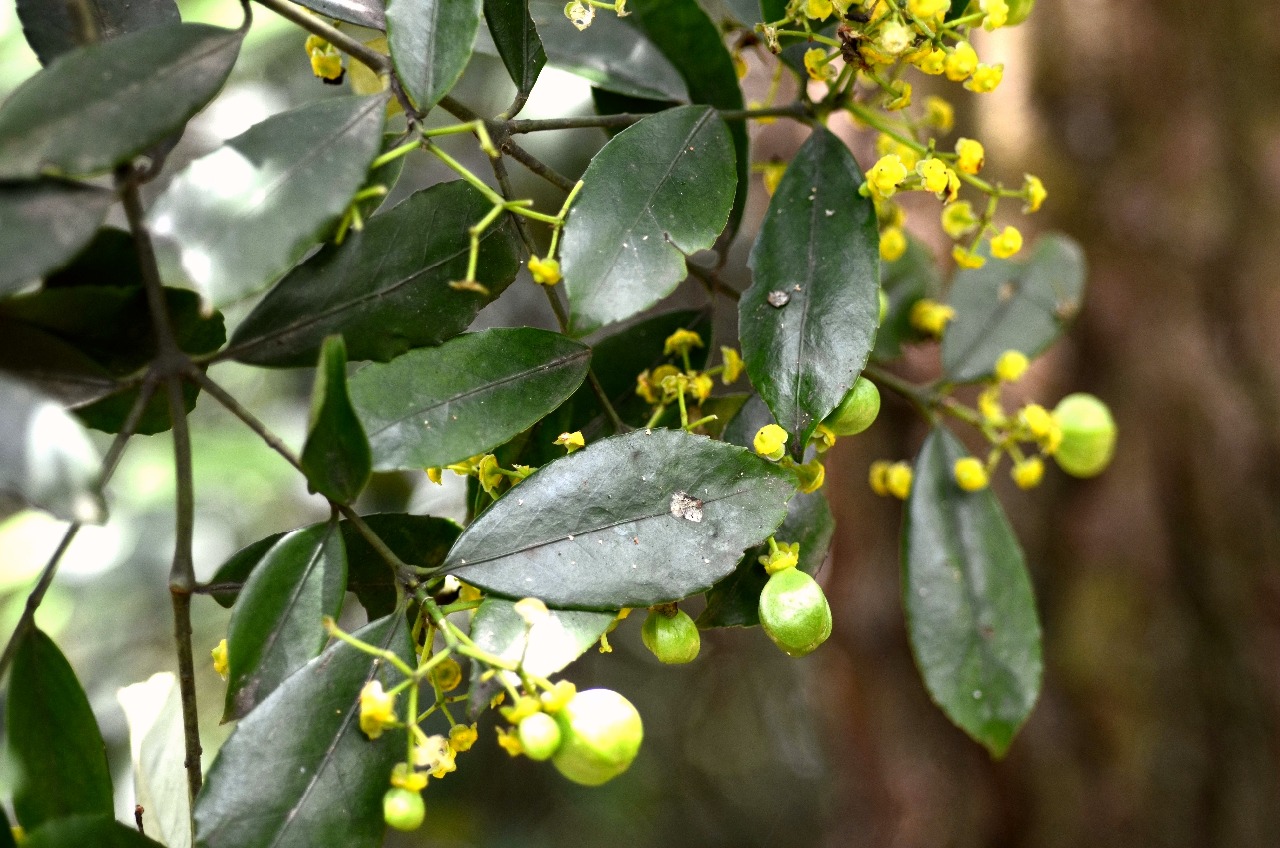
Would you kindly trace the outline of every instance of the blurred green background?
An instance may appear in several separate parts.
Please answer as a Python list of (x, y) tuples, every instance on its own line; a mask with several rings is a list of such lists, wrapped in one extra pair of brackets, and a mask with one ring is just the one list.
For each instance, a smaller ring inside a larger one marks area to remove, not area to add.
[[(1022, 227), (1063, 230), (1083, 243), (1090, 262), (1089, 295), (1070, 336), (1037, 363), (1017, 392), (1050, 405), (1069, 391), (1090, 391), (1111, 404), (1121, 429), (1118, 458), (1104, 477), (1082, 483), (1055, 473), (1030, 494), (996, 484), (1024, 544), (1037, 588), (1046, 641), (1045, 694), (1005, 762), (993, 762), (931, 705), (910, 658), (898, 597), (899, 503), (873, 498), (864, 482), (871, 459), (912, 457), (924, 433), (906, 406), (887, 398), (881, 422), (834, 451), (826, 488), (840, 525), (823, 578), (837, 619), (834, 637), (810, 658), (790, 661), (756, 631), (708, 632), (702, 657), (690, 667), (663, 668), (640, 647), (638, 616), (616, 631), (611, 655), (589, 654), (569, 672), (580, 688), (609, 685), (633, 699), (646, 719), (647, 742), (632, 771), (602, 789), (582, 790), (541, 764), (509, 759), (492, 742), (491, 717), (456, 773), (428, 788), (428, 823), (420, 833), (387, 839), (395, 846), (1138, 846), (1280, 846), (1280, 266), (1280, 3), (1040, 0), (1028, 24), (979, 39), (983, 60), (1008, 62), (1002, 89), (981, 99), (957, 97), (959, 134), (983, 139), (992, 175), (1016, 185), (1025, 170), (1043, 177), (1051, 199)], [(163, 435), (136, 439), (110, 488), (111, 522), (80, 535), (38, 617), (80, 672), (111, 747), (121, 819), (131, 818), (128, 739), (115, 690), (174, 666), (166, 580), (172, 540), (170, 445)], [(327, 515), (289, 467), (205, 398), (194, 413), (198, 575), (204, 578), (244, 543)], [(311, 77), (300, 32), (262, 10), (228, 90), (192, 124), (170, 163), (171, 170), (270, 114), (333, 92)], [(0, 632), (8, 633), (60, 527), (40, 515), (24, 512), (0, 523)], [(218, 365), (213, 374), (296, 447), (302, 439), (311, 375)], [(418, 477), (383, 475), (360, 504), (363, 511), (402, 509), (461, 517), (460, 482), (437, 489)], [(546, 73), (523, 117), (589, 113), (590, 88), (565, 74)], [(497, 60), (479, 55), (456, 94), (485, 115), (504, 109), (512, 91)], [(606, 136), (596, 130), (529, 138), (529, 147), (566, 173), (578, 173)], [(37, 68), (7, 2), (0, 18), (0, 90), (9, 90)], [(479, 319), (486, 325), (551, 323), (544, 302), (530, 284), (517, 284)], [(208, 763), (227, 729), (217, 726), (223, 688), (206, 662), (199, 681)], [(803, 137), (796, 126), (752, 125), (756, 160), (790, 153)], [(202, 659), (226, 631), (227, 611), (198, 598), (195, 645)], [(744, 257), (765, 202), (759, 180), (725, 279), (745, 287)], [(240, 14), (233, 0), (181, 3), (185, 19), (235, 24)], [(393, 199), (444, 176), (435, 164), (415, 157)], [(911, 227), (940, 251), (934, 203), (912, 204)], [(560, 198), (515, 166), (518, 190), (552, 210)], [(899, 370), (922, 380), (934, 373), (936, 351), (914, 350)], [(759, 97), (769, 76), (753, 58), (745, 86)], [(870, 161), (870, 142), (847, 134), (862, 163)], [(460, 139), (451, 149), (478, 165), (472, 146)], [(717, 320), (732, 329), (732, 312), (722, 300)]]

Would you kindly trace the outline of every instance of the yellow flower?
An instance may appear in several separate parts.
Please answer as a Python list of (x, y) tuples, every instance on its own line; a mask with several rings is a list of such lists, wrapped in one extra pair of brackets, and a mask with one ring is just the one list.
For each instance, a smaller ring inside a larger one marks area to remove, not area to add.
[(830, 64), (825, 50), (821, 48), (811, 48), (804, 53), (804, 65), (811, 79), (824, 82), (835, 76), (835, 68)]
[(837, 437), (834, 431), (830, 428), (823, 424), (818, 424), (814, 432), (812, 439), (812, 443), (815, 450), (819, 454), (824, 453), (836, 444)]
[(825, 468), (818, 459), (816, 458), (794, 467), (799, 479), (801, 492), (807, 494), (814, 492), (821, 488), (825, 481)]
[(762, 427), (756, 434), (753, 441), (755, 452), (771, 460), (775, 461), (782, 458), (789, 435), (785, 429), (776, 424), (769, 424)]
[(777, 549), (767, 554), (758, 557), (758, 561), (764, 568), (766, 572), (771, 575), (798, 565), (799, 543), (776, 542)]
[(714, 386), (714, 380), (709, 376), (704, 373), (695, 373), (690, 379), (690, 391), (694, 398), (699, 402), (705, 401), (710, 396)]
[(460, 665), (456, 660), (449, 658), (442, 662), (431, 671), (431, 679), (436, 688), (443, 692), (449, 692), (457, 688), (462, 681), (462, 673)]
[(506, 729), (502, 727), (496, 727), (497, 739), (499, 746), (503, 748), (509, 756), (514, 757), (520, 756), (523, 752), (523, 748), (515, 731)]
[(215, 648), (211, 651), (211, 655), (215, 672), (225, 681), (228, 677), (229, 670), (228, 651), (228, 644), (226, 639), (222, 639)]
[(589, 27), (594, 20), (595, 12), (595, 7), (583, 4), (580, 0), (572, 0), (564, 7), (564, 13), (578, 30), (582, 31)]
[(870, 487), (875, 494), (882, 497), (890, 495), (887, 485), (887, 475), (892, 463), (885, 460), (877, 460), (872, 463), (869, 469), (868, 480)]
[(433, 467), (424, 469), (426, 475), (431, 482), (437, 485), (442, 485), (442, 469), (437, 467)]
[(1023, 208), (1023, 213), (1030, 213), (1038, 211), (1047, 197), (1047, 192), (1041, 180), (1035, 176), (1026, 173), (1022, 191), (1027, 200), (1027, 204)]
[(464, 582), (461, 586), (459, 593), (459, 600), (464, 602), (481, 600), (483, 596), (482, 592), (476, 587)]
[(1005, 413), (1000, 400), (999, 387), (990, 385), (979, 394), (977, 402), (978, 410), (985, 421), (992, 424), (1001, 425), (1005, 422)]
[(670, 381), (672, 377), (682, 376), (675, 366), (668, 364), (655, 368), (648, 381), (658, 390), (658, 401), (675, 401), (674, 385)]
[(887, 24), (881, 29), (879, 37), (879, 45), (886, 54), (896, 57), (906, 51), (914, 41), (914, 34), (910, 28), (903, 24), (895, 21)]
[(559, 712), (576, 694), (576, 686), (570, 681), (563, 680), (555, 682), (551, 689), (542, 693), (541, 700), (544, 711), (550, 713)]
[(647, 369), (637, 376), (637, 382), (635, 393), (650, 404), (656, 404), (660, 402), (661, 398), (661, 394), (660, 390), (651, 379), (650, 371)]
[(664, 341), (664, 354), (670, 356), (687, 354), (694, 347), (700, 348), (704, 346), (701, 336), (696, 332), (681, 328), (677, 330)]
[(449, 745), (456, 752), (460, 753), (468, 751), (474, 744), (478, 737), (476, 726), (474, 723), (470, 725), (458, 724), (450, 728), (449, 739)]
[(939, 75), (943, 74), (946, 66), (947, 54), (944, 50), (936, 48), (921, 56), (914, 64), (923, 72), (930, 75)]
[(497, 489), (504, 479), (503, 475), (496, 458), (493, 454), (486, 454), (481, 459), (477, 468), (477, 478), (482, 489), (491, 497), (496, 498), (498, 494)]
[(951, 0), (908, 0), (907, 6), (911, 14), (926, 21), (937, 17), (948, 11), (951, 5)]
[(360, 714), (359, 719), (360, 729), (372, 740), (380, 737), (384, 729), (395, 726), (397, 722), (394, 708), (395, 696), (384, 692), (381, 682), (374, 680), (365, 684), (359, 695)]
[(889, 466), (885, 475), (885, 489), (893, 496), (904, 501), (909, 495), (912, 487), (913, 475), (911, 467), (906, 462), (896, 462)]
[(451, 471), (460, 476), (469, 476), (477, 471), (478, 465), (482, 458), (481, 454), (444, 467)]
[(886, 227), (881, 233), (879, 241), (879, 250), (882, 261), (893, 262), (900, 258), (905, 252), (907, 245), (907, 240), (902, 228), (895, 226)]
[(517, 700), (515, 704), (501, 708), (500, 713), (512, 724), (518, 724), (523, 718), (541, 711), (541, 703), (539, 699), (526, 695), (522, 695)]
[(721, 351), (723, 359), (723, 370), (721, 378), (723, 384), (728, 385), (737, 381), (743, 372), (744, 364), (737, 350), (723, 345)]
[(989, 93), (995, 90), (1002, 81), (1003, 73), (1003, 64), (991, 65), (979, 64), (974, 71), (971, 79), (964, 84), (965, 89), (978, 93)]
[(565, 447), (567, 453), (571, 453), (586, 446), (583, 434), (579, 431), (561, 433), (553, 443)]
[(960, 180), (954, 170), (948, 168), (947, 175), (947, 184), (946, 195), (944, 203), (949, 205), (955, 201), (958, 195), (961, 185)]
[(557, 260), (551, 257), (541, 258), (532, 255), (528, 262), (528, 268), (535, 282), (541, 285), (553, 286), (562, 280), (560, 265)]
[(905, 168), (909, 170), (914, 169), (920, 157), (919, 153), (912, 148), (898, 141), (889, 135), (881, 133), (877, 139), (877, 152), (882, 157), (892, 153), (899, 156)]
[(328, 52), (312, 51), (310, 58), (313, 74), (317, 77), (328, 82), (336, 83), (340, 81), (344, 72), (341, 54)]
[(944, 71), (948, 79), (957, 82), (967, 79), (975, 70), (978, 66), (978, 58), (976, 52), (968, 42), (959, 42), (947, 55), (944, 61)]
[(948, 190), (948, 174), (950, 170), (942, 160), (934, 158), (928, 158), (918, 163), (915, 170), (922, 179), (924, 188), (940, 197)]
[(952, 257), (955, 262), (960, 268), (969, 269), (980, 269), (985, 263), (985, 258), (978, 254), (965, 248), (961, 245), (955, 245), (952, 250)]
[(426, 787), (428, 780), (427, 775), (415, 771), (407, 764), (402, 762), (395, 765), (391, 775), (390, 782), (392, 786), (400, 787), (415, 792), (419, 792)]
[(957, 166), (960, 171), (975, 175), (980, 172), (985, 162), (985, 150), (982, 144), (978, 141), (966, 138), (961, 138), (956, 141), (955, 149), (957, 156)]
[(1019, 412), (1019, 421), (1032, 438), (1040, 444), (1045, 453), (1050, 454), (1055, 453), (1062, 440), (1062, 430), (1054, 416), (1039, 404), (1028, 404)]
[(990, 31), (1007, 25), (1009, 9), (1006, 0), (979, 0), (979, 7), (986, 15), (983, 24), (984, 29)]
[(896, 154), (888, 154), (880, 158), (866, 173), (866, 186), (873, 197), (887, 198), (893, 195), (901, 183), (906, 179), (907, 169), (900, 156)]
[[(944, 99), (935, 95), (930, 95), (925, 100), (925, 123), (937, 129), (944, 134), (950, 132), (954, 126), (954, 109), (950, 103)], [(934, 51), (944, 55), (940, 51)]]
[(1001, 259), (1007, 259), (1018, 253), (1022, 249), (1023, 239), (1021, 234), (1015, 227), (1006, 226), (999, 234), (992, 238), (990, 242), (992, 255)]
[(972, 232), (979, 222), (973, 212), (971, 204), (967, 201), (959, 201), (946, 206), (941, 213), (941, 226), (945, 233), (955, 241)]
[(909, 82), (901, 81), (893, 83), (892, 88), (893, 97), (886, 102), (884, 108), (888, 111), (899, 111), (910, 106), (912, 101), (912, 87)]
[(1017, 486), (1023, 490), (1033, 488), (1041, 482), (1044, 471), (1044, 465), (1040, 457), (1031, 457), (1015, 464), (1011, 470), (1011, 476)]
[(831, 0), (806, 0), (805, 9), (805, 13), (806, 17), (817, 20), (820, 20), (830, 16), (833, 12), (833, 8)]
[(928, 298), (922, 298), (913, 304), (909, 314), (909, 322), (916, 329), (922, 333), (935, 337), (940, 337), (943, 333), (948, 322), (955, 317), (955, 310), (951, 307)]
[(965, 457), (956, 461), (953, 470), (955, 479), (960, 488), (968, 492), (974, 492), (986, 488), (989, 482), (987, 470), (981, 461), (973, 457)]
[(771, 196), (774, 194), (785, 172), (787, 165), (786, 161), (774, 160), (764, 164), (761, 170), (763, 182), (767, 192)]
[(1013, 383), (1022, 378), (1029, 366), (1028, 357), (1020, 351), (1011, 349), (1003, 352), (997, 359), (994, 370), (996, 378), (1001, 382)]

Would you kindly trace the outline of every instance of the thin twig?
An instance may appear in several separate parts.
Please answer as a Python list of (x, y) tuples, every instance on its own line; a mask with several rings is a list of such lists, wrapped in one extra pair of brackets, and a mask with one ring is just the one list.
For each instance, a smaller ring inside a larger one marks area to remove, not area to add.
[[(587, 128), (617, 128), (630, 126), (646, 118), (648, 114), (621, 113), (609, 115), (581, 116), (551, 119), (513, 120), (506, 121), (507, 131), (512, 134)], [(808, 109), (804, 103), (797, 101), (788, 105), (755, 109), (717, 110), (721, 119), (730, 122), (759, 118), (784, 117), (800, 120), (808, 117)]]
[(933, 400), (922, 387), (917, 386), (878, 366), (868, 364), (864, 370), (864, 375), (875, 383), (898, 394), (907, 400), (930, 425), (937, 423), (937, 416), (933, 408)]

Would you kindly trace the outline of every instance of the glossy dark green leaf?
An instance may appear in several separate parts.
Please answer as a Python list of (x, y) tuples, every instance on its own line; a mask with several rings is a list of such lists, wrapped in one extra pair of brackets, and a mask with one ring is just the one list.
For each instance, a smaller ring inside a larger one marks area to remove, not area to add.
[(565, 3), (560, 0), (530, 0), (529, 8), (551, 65), (589, 80), (595, 86), (635, 97), (684, 102), (689, 101), (689, 90), (679, 72), (650, 39), (607, 11), (598, 12), (589, 30), (580, 33), (564, 15)]
[(14, 291), (72, 260), (90, 241), (115, 201), (114, 192), (90, 186), (50, 179), (30, 182), (0, 183), (0, 253), (6, 260), (0, 267), (0, 295)]
[(484, 0), (484, 15), (497, 50), (510, 76), (521, 94), (529, 94), (548, 59), (543, 45), (529, 11), (529, 0)]
[(565, 401), (584, 380), (589, 366), (590, 349), (559, 334), (531, 328), (489, 330), (457, 337), (439, 347), (413, 351), (385, 364), (373, 364), (356, 373), (349, 382), (352, 397), (369, 437), (376, 469), (440, 467), (488, 451), (527, 428)]
[(202, 290), (216, 306), (233, 302), (264, 288), (291, 268), (310, 248), (336, 227), (356, 191), (361, 188), (381, 147), (386, 95), (329, 98), (268, 118), (190, 165), (174, 178), (147, 213), (161, 271), (165, 281)]
[(945, 427), (933, 430), (918, 455), (903, 531), (902, 590), (911, 647), (931, 697), (956, 724), (997, 757), (1002, 756), (1037, 701), (1042, 675), (1041, 636), (1032, 589), (1020, 546), (997, 499), (989, 489), (967, 494), (955, 484), (952, 470), (956, 460), (969, 454), (963, 445)]
[(741, 448), (674, 430), (641, 430), (603, 440), (545, 466), (499, 500), (464, 531), (447, 558), (444, 568), (466, 581), (503, 597), (516, 598), (532, 595), (557, 608), (603, 610), (646, 606), (676, 600), (706, 589), (733, 570), (744, 550), (768, 536), (782, 521), (795, 486), (791, 474)]
[(322, 623), (324, 616), (338, 616), (347, 580), (346, 555), (342, 535), (334, 521), (288, 534), (272, 546), (246, 580), (232, 613), (227, 635), (229, 672), (224, 721), (241, 718), (265, 700), (287, 678), (321, 652), (328, 637)]
[(45, 276), (44, 283), (45, 288), (67, 288), (81, 286), (142, 287), (144, 283), (135, 244), (131, 234), (124, 230), (109, 226), (98, 229), (84, 248), (69, 262)]
[(95, 816), (77, 815), (51, 821), (33, 832), (29, 832), (23, 843), (23, 848), (118, 848), (161, 848), (161, 844), (139, 833), (136, 829), (117, 822), (110, 814)]
[(475, 42), (481, 16), (482, 0), (391, 0), (386, 11), (387, 34), (390, 51), (397, 75), (407, 94), (417, 108), (424, 111), (432, 107), (451, 90), (469, 61)]
[[(548, 615), (530, 626), (515, 608), (513, 601), (489, 596), (482, 602), (471, 623), (470, 636), (481, 649), (508, 660), (522, 663), (524, 670), (533, 675), (548, 677), (560, 671), (595, 645), (616, 619), (616, 612), (549, 610)], [(470, 698), (470, 711), (473, 718), (478, 716), (501, 685), (496, 676), (484, 681), (487, 670), (481, 663), (472, 663)]]
[(353, 407), (347, 390), (345, 346), (340, 335), (326, 339), (317, 369), (308, 435), (300, 457), (300, 463), (312, 489), (339, 503), (352, 503), (367, 484), (372, 470), (369, 442)]
[(199, 24), (174, 24), (144, 30), (70, 52), (20, 86), (0, 108), (0, 178), (31, 178), (45, 173), (66, 176), (88, 176), (102, 173), (133, 158), (178, 130), (219, 91), (238, 55), (242, 32)]
[(773, 197), (750, 258), (755, 280), (739, 301), (739, 329), (745, 366), (754, 386), (791, 438), (791, 452), (797, 456), (816, 426), (837, 406), (863, 369), (873, 346), (878, 316), (879, 261), (877, 224), (873, 203), (857, 193), (863, 179), (856, 162), (840, 139), (818, 126), (793, 159)]
[[(442, 518), (393, 513), (363, 515), (364, 522), (405, 563), (426, 568), (438, 567), (462, 529), (453, 522)], [(371, 618), (388, 615), (394, 610), (396, 599), (394, 579), (388, 564), (349, 521), (343, 520), (340, 524), (347, 555), (347, 589), (355, 594)], [(238, 596), (242, 586), (267, 553), (285, 534), (277, 533), (246, 546), (225, 562), (209, 580), (210, 596), (224, 608), (230, 608)]]
[[(82, 44), (111, 40), (125, 34), (160, 25), (181, 23), (175, 0), (85, 0), (79, 3), (72, 3), (65, 0), (16, 0), (17, 11), (26, 39), (42, 63), (47, 65), (56, 58)], [(87, 20), (81, 23), (74, 11), (78, 7), (87, 13)], [(89, 30), (84, 32), (84, 24), (88, 24)]]
[(103, 739), (86, 696), (70, 664), (50, 638), (34, 626), (24, 636), (14, 655), (5, 720), (9, 750), (15, 769), (13, 805), (18, 823), (30, 832), (50, 820), (77, 815), (113, 815), (112, 783)]
[[(0, 301), (0, 326), (5, 330), (0, 342), (0, 366), (12, 370), (67, 402), (81, 405), (76, 413), (88, 426), (114, 433), (122, 426), (137, 396), (137, 388), (115, 393), (111, 381), (135, 374), (155, 357), (155, 340), (145, 291), (139, 286), (61, 285)], [(226, 338), (221, 313), (204, 314), (198, 295), (188, 290), (165, 289), (165, 298), (177, 340), (183, 351), (198, 355), (217, 350)], [(149, 434), (166, 430), (170, 425), (167, 397), (159, 391), (144, 411), (137, 432)], [(89, 276), (78, 259), (62, 273), (73, 279)], [(199, 388), (186, 383), (183, 391), (188, 410), (194, 407)], [(119, 281), (129, 282), (130, 269), (121, 269)]]
[(299, 0), (299, 4), (319, 13), (323, 16), (374, 29), (386, 30), (385, 7), (383, 0)]
[(583, 188), (571, 209), (564, 229), (561, 256), (573, 332), (580, 335), (640, 312), (670, 293), (687, 274), (685, 256), (712, 246), (724, 227), (732, 204), (735, 181), (732, 141), (727, 128), (712, 109), (690, 106), (668, 110), (645, 119), (616, 136), (594, 158), (583, 176)]
[[(405, 756), (405, 737), (402, 732), (388, 732), (370, 741), (359, 729), (358, 693), (366, 682), (376, 678), (389, 690), (401, 676), (390, 666), (342, 642), (336, 642), (321, 655), (285, 681), (264, 703), (240, 721), (212, 764), (194, 811), (199, 848), (314, 848), (338, 844), (345, 848), (379, 848), (384, 832), (382, 800), (393, 765)], [(412, 650), (403, 616), (393, 616), (375, 621), (355, 634), (361, 639), (411, 661)]]
[[(648, 0), (630, 6), (632, 13), (626, 20), (652, 40), (677, 69), (686, 82), (692, 102), (726, 110), (743, 109), (743, 97), (736, 71), (720, 30), (697, 4), (688, 0)], [(746, 123), (739, 121), (728, 125), (736, 156), (736, 191), (727, 229), (730, 236), (736, 231), (744, 209), (749, 185), (750, 154)]]
[[(733, 573), (719, 582), (707, 593), (706, 606), (696, 621), (700, 628), (736, 626), (751, 627), (759, 623), (759, 596), (769, 578), (758, 559), (769, 552), (768, 544), (763, 544), (748, 550)], [(787, 517), (773, 535), (778, 542), (799, 542), (800, 548), (798, 569), (815, 576), (825, 561), (835, 529), (835, 522), (824, 492), (798, 493), (789, 504)]]
[(1054, 234), (1041, 238), (1025, 262), (992, 258), (985, 244), (981, 251), (987, 260), (981, 269), (961, 269), (953, 277), (948, 303), (957, 311), (944, 336), (942, 350), (944, 372), (948, 379), (963, 383), (984, 379), (992, 374), (996, 360), (1006, 350), (1018, 350), (1033, 359), (1057, 339), (1078, 311), (1084, 292), (1086, 274), (1084, 254), (1077, 243), (1065, 236)]
[(99, 456), (82, 427), (60, 404), (21, 381), (0, 374), (0, 431), (6, 435), (0, 442), (0, 513), (25, 505), (43, 509), (64, 520), (97, 523), (105, 520), (106, 512), (98, 484), (101, 465)]
[(941, 288), (937, 268), (931, 250), (915, 237), (908, 234), (906, 251), (898, 260), (881, 263), (881, 287), (888, 300), (888, 308), (883, 322), (877, 332), (873, 356), (880, 360), (894, 359), (902, 354), (902, 344), (918, 336), (910, 322), (910, 311), (915, 302), (924, 297), (935, 297)]
[(452, 288), (448, 283), (465, 278), (469, 248), (468, 229), (493, 207), (479, 192), (462, 181), (434, 185), (370, 219), (362, 232), (349, 234), (342, 246), (327, 245), (283, 279), (238, 327), (231, 340), (234, 358), (250, 364), (274, 366), (311, 366), (326, 335), (343, 334), (350, 359), (387, 361), (414, 347), (435, 345), (464, 331), (480, 309), (505, 289), (518, 271), (517, 247), (512, 229), (506, 222), (487, 231), (482, 241), (476, 278), (489, 289), (490, 295)]

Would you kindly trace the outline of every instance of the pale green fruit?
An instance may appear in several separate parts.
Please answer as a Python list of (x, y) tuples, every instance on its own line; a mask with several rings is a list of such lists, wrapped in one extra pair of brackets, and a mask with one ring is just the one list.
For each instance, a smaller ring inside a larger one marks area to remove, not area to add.
[(1108, 466), (1113, 455), (1117, 436), (1117, 427), (1108, 407), (1096, 397), (1082, 392), (1065, 396), (1059, 403), (1053, 413), (1062, 431), (1062, 440), (1053, 456), (1058, 465), (1070, 475), (1085, 478), (1098, 475)]
[(517, 735), (524, 752), (530, 759), (541, 761), (551, 758), (558, 749), (562, 740), (562, 733), (559, 725), (553, 717), (542, 711), (528, 716), (521, 720), (517, 728)]
[(556, 716), (562, 735), (560, 747), (552, 758), (553, 765), (569, 780), (588, 786), (601, 785), (626, 771), (638, 753), (643, 736), (643, 726), (639, 713), (629, 701), (616, 692), (606, 689), (593, 689), (577, 693)]
[(698, 656), (700, 649), (700, 635), (696, 624), (686, 612), (680, 610), (673, 616), (669, 616), (659, 611), (650, 611), (642, 627), (642, 642), (661, 662), (669, 664), (681, 664), (691, 662)]
[(761, 593), (759, 601), (759, 618), (765, 632), (778, 647), (790, 656), (797, 657), (807, 655), (824, 642), (832, 633), (832, 614), (822, 589), (810, 575), (793, 567), (776, 573), (770, 577)]
[(823, 422), (829, 428), (838, 436), (851, 436), (862, 432), (872, 425), (878, 415), (881, 401), (879, 392), (876, 386), (864, 377), (859, 377), (851, 389), (836, 408)]
[(423, 822), (425, 815), (425, 807), (421, 794), (402, 787), (392, 787), (385, 794), (383, 800), (384, 819), (387, 824), (396, 829), (404, 831), (416, 830)]

